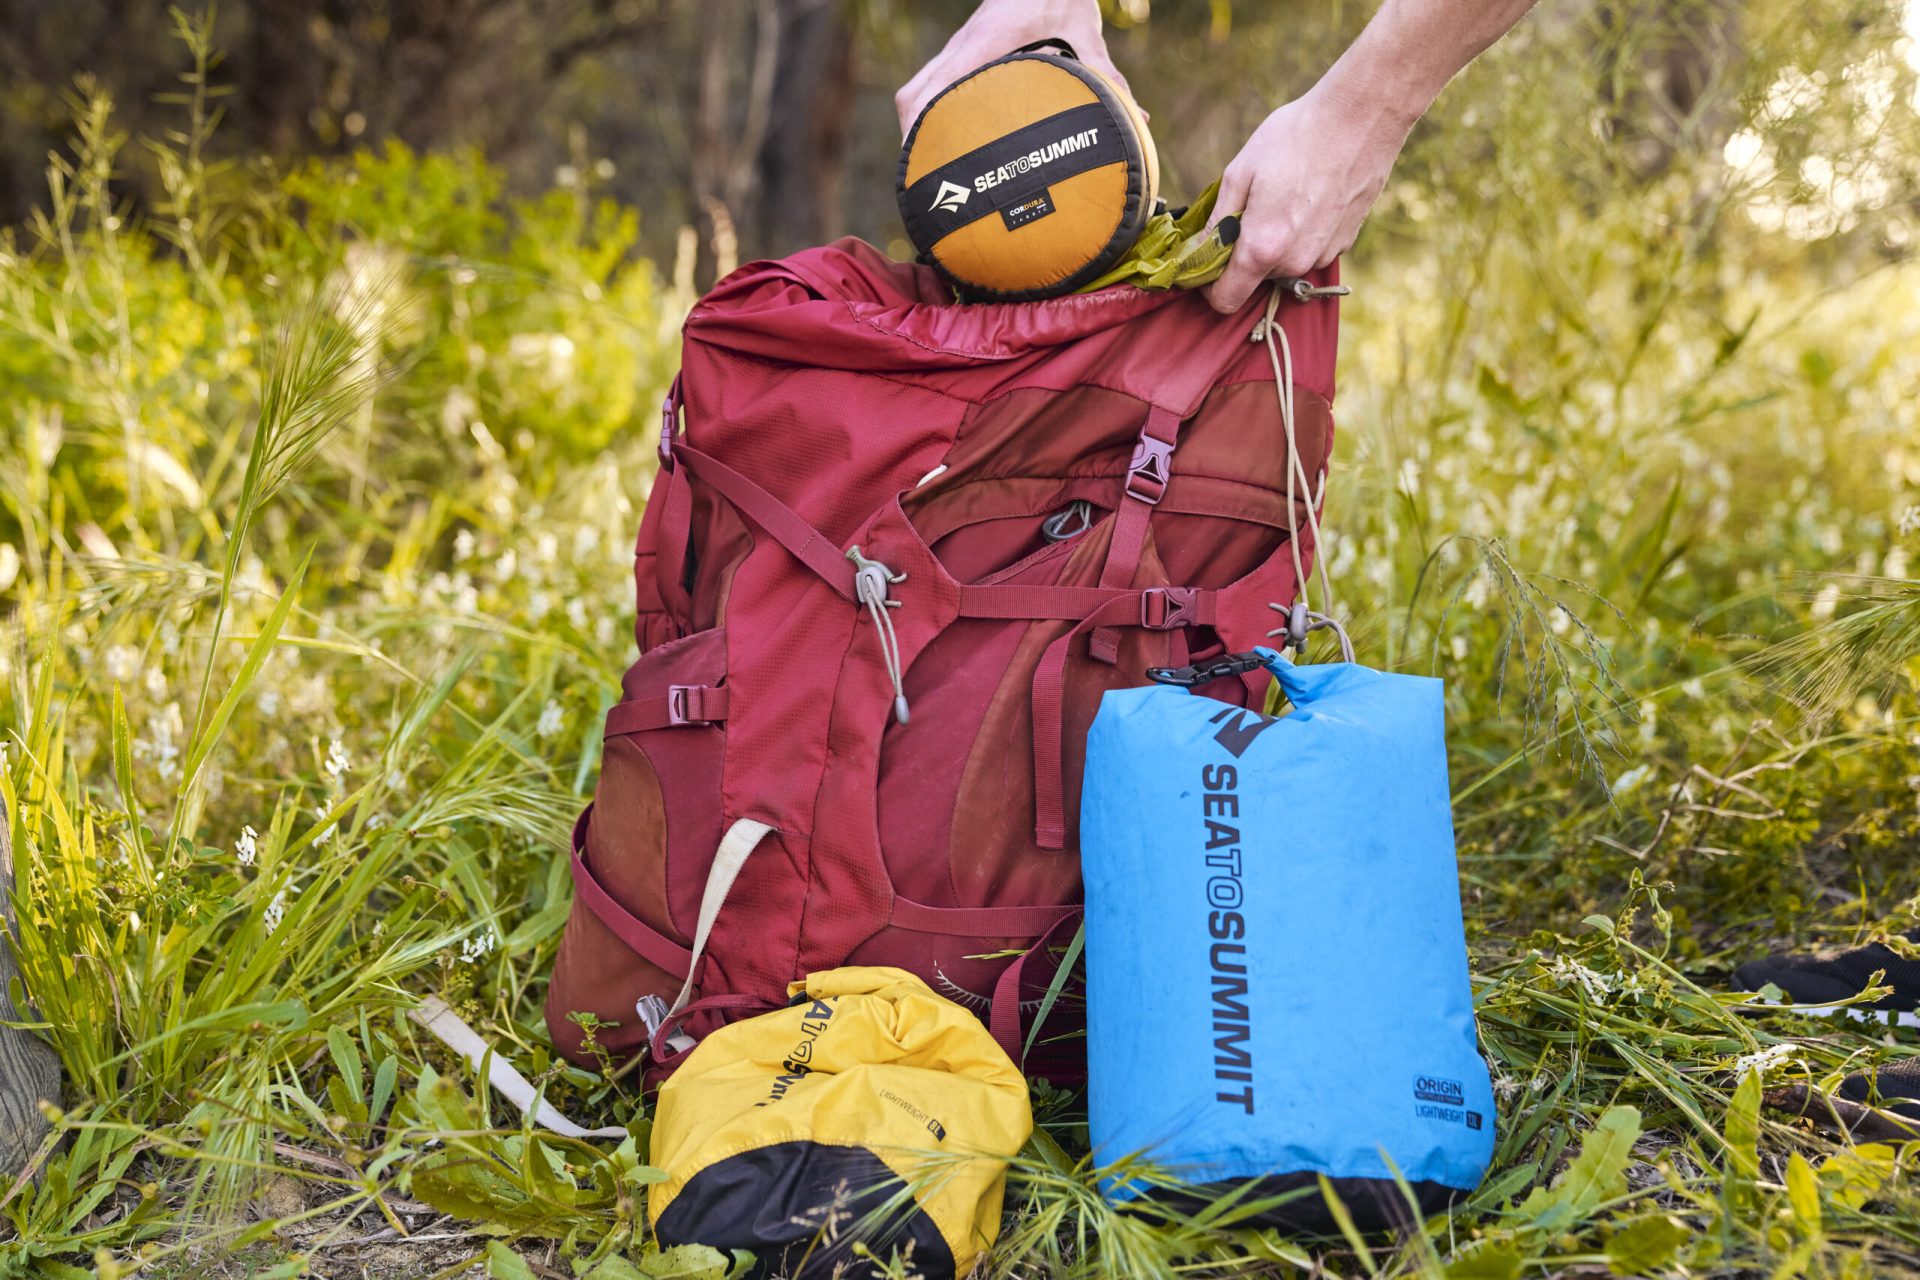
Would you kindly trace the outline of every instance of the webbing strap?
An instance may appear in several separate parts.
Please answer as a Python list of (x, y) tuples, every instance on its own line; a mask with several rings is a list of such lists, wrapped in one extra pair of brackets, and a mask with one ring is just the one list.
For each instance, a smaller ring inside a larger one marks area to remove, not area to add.
[(1212, 624), (1217, 618), (1218, 592), (1191, 588), (1151, 588), (1144, 591), (1129, 591), (1089, 614), (1071, 630), (1048, 646), (1036, 667), (1032, 685), (1032, 738), (1034, 766), (1035, 838), (1040, 847), (1053, 850), (1065, 848), (1063, 680), (1065, 665), (1072, 642), (1084, 632), (1103, 626), (1135, 625), (1157, 630)]
[[(1099, 584), (1102, 588), (1123, 588), (1132, 585), (1141, 562), (1153, 507), (1159, 503), (1170, 481), (1171, 456), (1183, 425), (1179, 415), (1157, 404), (1150, 407), (1131, 461), (1124, 494), (1115, 512), (1113, 530)], [(1111, 666), (1117, 659), (1119, 636), (1113, 628), (1097, 629), (1089, 643), (1089, 655)]]
[[(689, 1005), (711, 929), (747, 859), (766, 836), (775, 829), (769, 824), (752, 818), (741, 818), (734, 821), (722, 838), (715, 854), (704, 889), (685, 981), (662, 1021), (660, 1030), (669, 1032)], [(670, 1034), (665, 1044), (678, 1048), (677, 1037)]]
[(409, 1011), (409, 1017), (466, 1060), (476, 1072), (485, 1067), (488, 1083), (511, 1101), (523, 1114), (530, 1114), (536, 1124), (567, 1138), (626, 1138), (628, 1132), (622, 1125), (588, 1129), (574, 1122), (541, 1097), (539, 1091), (501, 1054), (485, 1041), (438, 996), (426, 996), (417, 1007)]
[(1007, 965), (996, 981), (989, 1012), (989, 1030), (995, 1040), (1016, 1066), (1024, 1070), (1024, 1045), (1021, 1033), (1021, 992), (1026, 967), (1036, 954), (1045, 951), (1060, 927), (1077, 919), (1081, 915), (1079, 908), (1068, 910), (1037, 938), (1033, 945)]
[(1124, 602), (1133, 604), (1135, 613), (1144, 618), (1154, 607), (1152, 589), (1059, 586), (1030, 584), (980, 584), (960, 587), (959, 615), (963, 617), (998, 619), (1045, 619), (1079, 621), (1106, 607)]
[[(696, 1045), (691, 1035), (672, 1033), (673, 1022), (663, 1020), (651, 1033), (647, 1048), (656, 1069), (671, 1069)], [(710, 1011), (738, 1011), (758, 1014), (780, 1007), (773, 1002), (749, 995), (726, 993), (694, 1000), (681, 1011), (679, 1017), (683, 1021), (698, 1013)]]
[(705, 725), (725, 721), (729, 712), (729, 694), (727, 688), (702, 685), (692, 686), (671, 685), (665, 696), (624, 701), (609, 708), (604, 735), (608, 738), (672, 727)]
[(684, 579), (687, 553), (691, 535), (692, 505), (690, 489), (686, 478), (664, 468), (656, 480), (655, 493), (662, 503), (655, 545), (654, 566), (657, 593), (670, 614), (684, 622), (691, 622), (691, 603)]
[(939, 908), (896, 897), (888, 921), (894, 927), (941, 935), (982, 939), (1013, 938), (1037, 935), (1048, 931), (1078, 911), (1077, 907), (1045, 906), (954, 908)]
[(845, 558), (842, 551), (774, 495), (748, 477), (682, 441), (674, 445), (673, 456), (677, 463), (689, 466), (698, 477), (731, 503), (738, 512), (774, 539), (850, 602), (855, 599), (854, 568)]

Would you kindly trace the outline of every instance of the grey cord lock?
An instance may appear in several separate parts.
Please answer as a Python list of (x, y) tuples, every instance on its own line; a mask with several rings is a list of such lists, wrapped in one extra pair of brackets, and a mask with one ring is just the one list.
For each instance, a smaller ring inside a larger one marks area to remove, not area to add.
[(902, 667), (898, 638), (888, 610), (901, 607), (901, 602), (890, 598), (890, 586), (906, 581), (906, 573), (895, 573), (882, 562), (866, 557), (856, 544), (845, 555), (856, 568), (854, 587), (856, 599), (868, 608), (874, 620), (880, 643), (882, 659), (894, 692), (893, 710), (897, 723), (908, 724), (909, 710), (903, 688)]
[(1354, 650), (1345, 629), (1336, 619), (1308, 608), (1304, 601), (1297, 601), (1290, 606), (1270, 602), (1268, 607), (1287, 618), (1286, 625), (1267, 632), (1269, 638), (1286, 637), (1286, 643), (1294, 649), (1297, 655), (1304, 656), (1308, 636), (1315, 631), (1332, 630), (1338, 639), (1344, 663), (1355, 662)]

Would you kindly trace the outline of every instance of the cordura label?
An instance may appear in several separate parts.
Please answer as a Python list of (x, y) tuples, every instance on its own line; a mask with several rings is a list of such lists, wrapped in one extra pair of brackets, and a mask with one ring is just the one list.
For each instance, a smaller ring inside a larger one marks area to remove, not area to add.
[(1010, 231), (1054, 212), (1055, 208), (1049, 192), (1043, 192), (1026, 198), (1011, 206), (1002, 208), (1000, 212), (1006, 226)]

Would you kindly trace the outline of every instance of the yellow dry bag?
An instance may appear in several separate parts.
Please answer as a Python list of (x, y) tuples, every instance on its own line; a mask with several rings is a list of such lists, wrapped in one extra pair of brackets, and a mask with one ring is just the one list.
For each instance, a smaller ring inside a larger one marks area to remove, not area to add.
[(652, 1129), (650, 1162), (669, 1176), (649, 1189), (649, 1214), (661, 1244), (695, 1243), (753, 1250), (764, 1264), (796, 1277), (864, 1274), (867, 1264), (851, 1247), (858, 1241), (879, 1258), (901, 1253), (910, 1273), (935, 1280), (964, 1275), (998, 1235), (1007, 1160), (1020, 1150), (1033, 1128), (1026, 1081), (976, 1016), (901, 969), (849, 967), (814, 974), (790, 987), (791, 1006), (729, 1025), (706, 1037), (661, 1088)]

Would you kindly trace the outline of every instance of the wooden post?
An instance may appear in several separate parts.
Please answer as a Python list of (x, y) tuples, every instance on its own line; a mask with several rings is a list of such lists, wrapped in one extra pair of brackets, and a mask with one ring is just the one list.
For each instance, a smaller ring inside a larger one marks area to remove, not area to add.
[[(0, 1025), (0, 1172), (9, 1182), (22, 1171), (44, 1139), (50, 1127), (40, 1108), (42, 1100), (58, 1104), (61, 1096), (61, 1066), (53, 1047), (33, 1032)], [(13, 900), (14, 872), (7, 815), (0, 815), (0, 915), (4, 915), (8, 938), (18, 930)], [(34, 1011), (15, 1008), (9, 990), (18, 970), (9, 942), (0, 938), (0, 1019), (7, 1022), (33, 1020)]]

